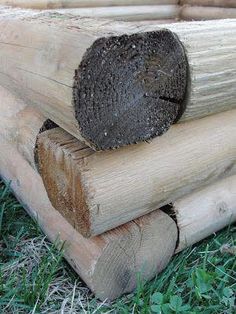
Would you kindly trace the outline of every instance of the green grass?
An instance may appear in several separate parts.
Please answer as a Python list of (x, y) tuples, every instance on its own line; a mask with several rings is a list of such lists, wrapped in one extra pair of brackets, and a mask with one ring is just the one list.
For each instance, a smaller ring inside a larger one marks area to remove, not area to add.
[(62, 257), (62, 250), (56, 250), (56, 244), (50, 244), (38, 228), (37, 224), (29, 217), (4, 184), (0, 182), (0, 313), (108, 313), (158, 313), (169, 314), (176, 313), (231, 314), (236, 313), (235, 299), (236, 289), (236, 257), (235, 253), (236, 239), (236, 228), (232, 226), (210, 237), (199, 244), (175, 256), (165, 270), (151, 282), (144, 284), (140, 282), (139, 286), (135, 292), (119, 299), (112, 303), (102, 303), (98, 301), (65, 261)]

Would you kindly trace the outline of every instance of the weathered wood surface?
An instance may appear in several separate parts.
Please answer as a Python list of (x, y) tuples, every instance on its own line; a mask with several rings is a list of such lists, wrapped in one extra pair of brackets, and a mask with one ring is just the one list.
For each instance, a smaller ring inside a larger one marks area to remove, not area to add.
[(81, 17), (102, 18), (117, 20), (126, 21), (135, 21), (150, 20), (157, 19), (155, 20), (164, 19), (174, 19), (178, 17), (180, 11), (180, 7), (177, 5), (144, 5), (142, 6), (130, 6), (108, 7), (89, 8), (71, 9), (65, 9), (55, 10), (59, 13), (66, 14), (71, 14), (76, 15)]
[(229, 7), (236, 8), (236, 1), (234, 0), (180, 0), (180, 4), (182, 5), (187, 4), (195, 6), (208, 6), (225, 7)]
[[(65, 0), (26, 0), (0, 0), (0, 5), (7, 5), (19, 7), (23, 8), (40, 9), (66, 8), (90, 7), (118, 6), (125, 6), (144, 5), (144, 0)], [(145, 4), (145, 5), (174, 4), (178, 4), (178, 0), (145, 0)]]
[(185, 6), (181, 9), (180, 14), (180, 19), (187, 20), (206, 20), (225, 19), (236, 19), (236, 8), (224, 8), (220, 7), (192, 6)]
[(77, 139), (59, 128), (45, 132), (38, 137), (38, 149), (39, 169), (50, 199), (54, 207), (62, 213), (77, 230), (87, 237), (102, 233), (117, 226), (172, 202), (196, 189), (209, 184), (220, 178), (236, 172), (236, 110), (234, 110), (186, 123), (174, 125), (164, 136), (154, 139), (151, 144), (145, 143), (120, 149), (116, 151), (96, 152), (80, 143)]
[[(34, 150), (36, 143), (36, 138), (47, 119), (41, 114), (31, 107), (26, 105), (22, 100), (18, 99), (12, 94), (7, 90), (0, 86), (0, 109), (1, 107), (0, 117), (1, 131), (0, 140), (6, 140), (16, 146), (20, 154), (29, 162), (32, 167), (35, 167), (35, 159)], [(5, 152), (0, 152), (3, 154)]]
[[(45, 115), (76, 137), (96, 149), (106, 149), (146, 140), (161, 134), (185, 111), (181, 120), (192, 119), (235, 107), (235, 90), (234, 86), (236, 78), (235, 56), (236, 38), (236, 21), (232, 20), (213, 22), (182, 23), (163, 25), (140, 25), (136, 23), (109, 22), (80, 19), (70, 16), (61, 16), (45, 14), (30, 18), (30, 13), (22, 13), (18, 10), (8, 13), (11, 17), (7, 18), (6, 10), (2, 10), (0, 17), (0, 84), (14, 92), (26, 102), (32, 104)], [(182, 101), (185, 97), (187, 81), (187, 65), (182, 46), (173, 33), (177, 34), (185, 48), (189, 65), (188, 96), (184, 104)], [(160, 28), (167, 28), (171, 31), (160, 31)], [(161, 52), (161, 42), (166, 48)], [(142, 52), (141, 45), (148, 48)], [(166, 59), (166, 50), (171, 52)], [(136, 32), (149, 32), (142, 35)], [(160, 56), (165, 57), (160, 63)], [(74, 79), (75, 70), (79, 68)], [(120, 35), (115, 37), (110, 35)]]
[(152, 213), (93, 239), (85, 239), (53, 208), (48, 198), (41, 179), (35, 168), (33, 155), (35, 146), (36, 137), (43, 119), (35, 110), (29, 108), (5, 91), (0, 88), (0, 118), (1, 126), (7, 126), (8, 130), (0, 129), (0, 174), (7, 182), (11, 181), (11, 187), (30, 215), (35, 218), (46, 235), (53, 241), (60, 240), (65, 243), (65, 258), (98, 297), (102, 299), (113, 299), (124, 293), (132, 291), (137, 285), (137, 273), (140, 272), (141, 277), (144, 281), (152, 278), (165, 267), (174, 252), (177, 240), (177, 228), (175, 222), (166, 214), (158, 210)]
[(65, 257), (70, 264), (86, 283), (98, 298), (111, 300), (119, 296), (124, 293), (132, 291), (137, 286), (137, 275), (140, 271), (142, 280), (148, 280), (152, 278), (166, 266), (174, 251), (177, 238), (177, 229), (173, 220), (166, 214), (160, 211), (156, 211), (150, 215), (141, 218), (98, 237), (91, 239), (85, 239), (51, 206), (42, 182), (40, 177), (10, 144), (4, 144), (0, 140), (0, 148), (5, 152), (0, 154), (0, 174), (8, 183), (11, 179), (11, 187), (15, 194), (25, 207), (30, 215), (37, 220), (44, 233), (48, 236), (51, 241), (57, 241), (59, 235), (60, 241), (66, 241), (65, 248)]
[(236, 220), (236, 176), (231, 176), (215, 183), (205, 188), (195, 192), (173, 203), (172, 210), (174, 211), (179, 231), (179, 241), (176, 252), (178, 252), (216, 232), (230, 224), (234, 223)]

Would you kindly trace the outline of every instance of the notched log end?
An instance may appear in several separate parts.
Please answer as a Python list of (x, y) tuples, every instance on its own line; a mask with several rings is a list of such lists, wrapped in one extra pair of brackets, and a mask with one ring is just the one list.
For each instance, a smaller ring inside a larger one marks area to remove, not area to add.
[(49, 198), (54, 208), (58, 210), (77, 231), (86, 237), (90, 237), (90, 217), (87, 203), (86, 190), (84, 187), (82, 182), (78, 165), (81, 151), (81, 159), (92, 150), (82, 144), (72, 136), (61, 129), (57, 128), (52, 130), (46, 131), (38, 136), (38, 150), (37, 150), (39, 165), (39, 170)]
[(187, 61), (183, 46), (175, 34), (168, 30), (162, 30), (154, 32), (140, 33), (98, 39), (87, 51), (78, 69), (75, 74), (73, 90), (73, 103), (82, 136), (98, 150), (105, 150), (149, 140), (166, 132), (169, 128), (182, 114), (185, 109), (183, 104), (187, 85)]

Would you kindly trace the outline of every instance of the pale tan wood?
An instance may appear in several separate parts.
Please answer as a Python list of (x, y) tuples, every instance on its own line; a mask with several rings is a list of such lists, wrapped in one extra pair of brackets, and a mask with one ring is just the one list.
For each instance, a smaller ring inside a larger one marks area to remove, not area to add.
[(69, 134), (60, 128), (44, 132), (38, 139), (39, 169), (52, 204), (58, 210), (85, 236), (96, 235), (172, 202), (196, 189), (211, 183), (220, 178), (236, 172), (236, 110), (173, 126), (167, 133), (151, 142), (123, 148), (117, 151), (95, 152), (86, 147)]
[(181, 9), (180, 14), (180, 19), (187, 20), (206, 20), (225, 19), (229, 19), (236, 18), (236, 8), (224, 8), (220, 7), (192, 6), (185, 6)]
[(67, 9), (55, 10), (59, 13), (66, 14), (71, 14), (76, 15), (81, 17), (102, 18), (118, 20), (125, 21), (137, 21), (159, 19), (174, 19), (178, 17), (181, 8), (177, 5), (141, 5), (139, 6), (125, 6), (113, 7), (89, 8), (71, 9)]
[(0, 105), (1, 111), (0, 115), (1, 133), (1, 139), (7, 140), (14, 145), (16, 145), (18, 150), (23, 156), (30, 164), (31, 166), (35, 168), (34, 150), (36, 142), (36, 138), (45, 122), (46, 118), (34, 109), (31, 107), (26, 105), (22, 100), (18, 99), (12, 94), (7, 90), (0, 86)]
[(164, 268), (170, 259), (174, 252), (177, 240), (177, 228), (175, 222), (166, 214), (159, 210), (100, 236), (89, 240), (82, 237), (52, 206), (48, 198), (40, 176), (33, 168), (35, 167), (33, 158), (36, 138), (38, 131), (43, 119), (35, 110), (26, 106), (1, 88), (0, 93), (0, 118), (1, 126), (7, 126), (7, 130), (1, 127), (0, 132), (0, 174), (7, 182), (11, 181), (11, 187), (30, 215), (35, 218), (44, 232), (53, 242), (59, 239), (65, 243), (65, 257), (75, 270), (100, 299), (113, 299), (124, 293), (132, 291), (136, 286), (139, 271), (142, 280), (149, 280)]
[(117, 6), (122, 6), (144, 5), (174, 4), (178, 4), (178, 0), (144, 0), (146, 1), (140, 0), (63, 0), (8, 0), (0, 0), (0, 5), (6, 5), (15, 6), (23, 8), (40, 9), (65, 8), (91, 7)]
[(94, 147), (92, 143), (81, 136), (78, 123), (74, 116), (74, 109), (72, 103), (72, 90), (74, 71), (78, 66), (86, 50), (99, 38), (105, 36), (128, 34), (158, 30), (166, 27), (178, 35), (185, 48), (187, 54), (190, 74), (189, 95), (186, 101), (186, 110), (180, 121), (202, 117), (214, 113), (235, 108), (235, 90), (234, 86), (236, 82), (236, 56), (234, 52), (236, 47), (236, 20), (213, 21), (176, 23), (165, 25), (146, 24), (99, 21), (69, 17), (52, 18), (48, 15), (35, 18), (29, 18), (36, 13), (26, 13), (20, 10), (10, 11), (2, 10), (0, 17), (0, 26), (1, 30), (0, 39), (0, 84), (7, 88), (35, 106), (40, 111), (77, 138)]
[(141, 280), (148, 280), (152, 278), (166, 266), (174, 251), (177, 238), (177, 229), (173, 220), (166, 214), (160, 211), (156, 211), (150, 215), (143, 217), (98, 237), (90, 239), (85, 239), (77, 232), (71, 226), (51, 205), (48, 199), (40, 177), (10, 144), (4, 144), (0, 140), (0, 149), (5, 152), (0, 154), (0, 171), (1, 175), (7, 182), (11, 179), (11, 187), (15, 194), (25, 207), (30, 215), (37, 220), (44, 233), (48, 236), (51, 241), (55, 241), (59, 239), (65, 243), (65, 257), (70, 264), (95, 294), (98, 298), (111, 300), (119, 296), (124, 293), (132, 291), (137, 285), (137, 275), (140, 271)]
[(230, 224), (234, 223), (236, 220), (236, 176), (231, 176), (231, 177), (223, 179), (205, 188), (195, 192), (185, 197), (174, 202), (172, 208), (175, 213), (175, 215), (179, 231), (179, 242), (176, 251), (178, 252), (216, 232)]
[(195, 6), (208, 6), (225, 7), (235, 7), (236, 9), (236, 1), (234, 0), (180, 0), (180, 4), (182, 5), (187, 4)]

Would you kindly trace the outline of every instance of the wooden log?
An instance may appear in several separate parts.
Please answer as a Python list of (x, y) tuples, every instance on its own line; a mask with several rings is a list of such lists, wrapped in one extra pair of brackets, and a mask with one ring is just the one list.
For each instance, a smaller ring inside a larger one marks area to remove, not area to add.
[[(36, 18), (34, 13), (24, 13), (20, 10), (10, 11), (2, 10), (0, 17), (0, 84), (14, 92), (26, 102), (32, 104), (40, 111), (77, 138), (98, 150), (116, 147), (149, 139), (165, 132), (176, 119), (185, 111), (182, 120), (196, 118), (235, 107), (235, 92), (236, 69), (231, 65), (235, 64), (236, 29), (234, 20), (217, 22), (183, 23), (163, 25), (171, 31), (161, 30), (159, 25), (140, 25), (136, 23), (128, 23), (99, 21), (47, 14)], [(187, 81), (189, 81), (189, 96), (185, 98)], [(184, 45), (188, 60), (187, 64), (182, 44)], [(188, 63), (190, 72), (188, 77), (187, 72)]]
[(7, 140), (17, 146), (18, 151), (22, 154), (25, 159), (29, 162), (31, 166), (35, 168), (35, 159), (34, 148), (36, 144), (36, 138), (45, 123), (47, 119), (42, 115), (34, 109), (26, 105), (22, 100), (18, 99), (12, 94), (8, 91), (0, 86), (0, 92), (1, 114), (0, 118), (1, 124), (1, 132), (2, 140)]
[(64, 9), (56, 10), (56, 12), (63, 14), (71, 14), (82, 17), (102, 18), (125, 21), (135, 21), (150, 20), (157, 19), (155, 20), (164, 19), (174, 19), (178, 17), (180, 11), (180, 7), (177, 5), (146, 5), (140, 6), (130, 6), (108, 7), (81, 8), (79, 9)]
[[(149, 280), (164, 268), (167, 264), (174, 252), (177, 240), (177, 228), (173, 219), (163, 212), (158, 210), (152, 213), (93, 239), (85, 239), (53, 208), (48, 198), (40, 176), (31, 166), (29, 162), (33, 163), (33, 159), (26, 160), (25, 156), (33, 156), (37, 131), (42, 120), (36, 110), (27, 111), (28, 107), (23, 105), (5, 92), (4, 103), (2, 99), (2, 88), (0, 94), (0, 118), (1, 126), (9, 123), (12, 127), (7, 129), (15, 132), (7, 132), (1, 127), (0, 132), (0, 174), (7, 182), (11, 181), (11, 187), (30, 215), (35, 218), (45, 234), (54, 242), (59, 239), (65, 243), (65, 258), (92, 290), (98, 298), (112, 300), (124, 293), (132, 291), (137, 285), (138, 278), (137, 274), (140, 273), (141, 280)], [(32, 124), (32, 129), (28, 128), (21, 130), (16, 117), (21, 118), (21, 125), (29, 121), (29, 114), (36, 124)], [(15, 137), (16, 132), (20, 133), (22, 137)], [(163, 242), (163, 234), (165, 239)]]
[(182, 124), (175, 125), (163, 136), (154, 140), (150, 144), (146, 143), (123, 148), (117, 151), (95, 152), (78, 141), (71, 135), (59, 128), (45, 132), (38, 137), (38, 149), (39, 169), (50, 199), (54, 207), (80, 232), (87, 237), (97, 235), (176, 200), (196, 189), (213, 182), (221, 177), (236, 173), (236, 110), (227, 112)]
[(216, 232), (230, 224), (234, 223), (236, 220), (236, 176), (231, 176), (233, 177), (226, 178), (204, 189), (202, 189), (180, 199), (173, 203), (172, 207), (179, 230), (179, 240), (176, 253)]
[(235, 19), (236, 17), (236, 8), (227, 8), (213, 7), (209, 7), (201, 6), (203, 7), (197, 6), (185, 6), (181, 9), (180, 14), (180, 19), (187, 20), (204, 20), (225, 19), (231, 19), (231, 18)]
[[(93, 7), (120, 6), (127, 6), (142, 5), (144, 4), (144, 0), (65, 0), (26, 0), (0, 0), (0, 5), (6, 5), (24, 8), (39, 9), (67, 8)], [(178, 0), (145, 0), (145, 4), (145, 5), (178, 4)]]
[(208, 6), (225, 7), (229, 7), (236, 8), (236, 1), (234, 0), (180, 0), (180, 5), (184, 5), (187, 4), (195, 6)]
[(25, 207), (30, 215), (34, 217), (38, 222), (41, 228), (51, 241), (58, 240), (58, 234), (61, 241), (66, 241), (65, 250), (65, 257), (70, 264), (86, 283), (98, 298), (111, 300), (125, 293), (132, 291), (137, 286), (137, 275), (140, 271), (141, 280), (148, 280), (152, 278), (166, 266), (174, 251), (177, 238), (177, 229), (173, 220), (166, 214), (161, 211), (156, 211), (150, 215), (143, 217), (98, 237), (91, 239), (85, 239), (77, 232), (72, 227), (51, 205), (48, 199), (40, 177), (13, 148), (10, 144), (3, 145), (1, 140), (0, 143), (1, 150), (5, 152), (0, 154), (0, 172), (3, 178), (8, 182), (11, 180), (11, 187), (15, 194)]

